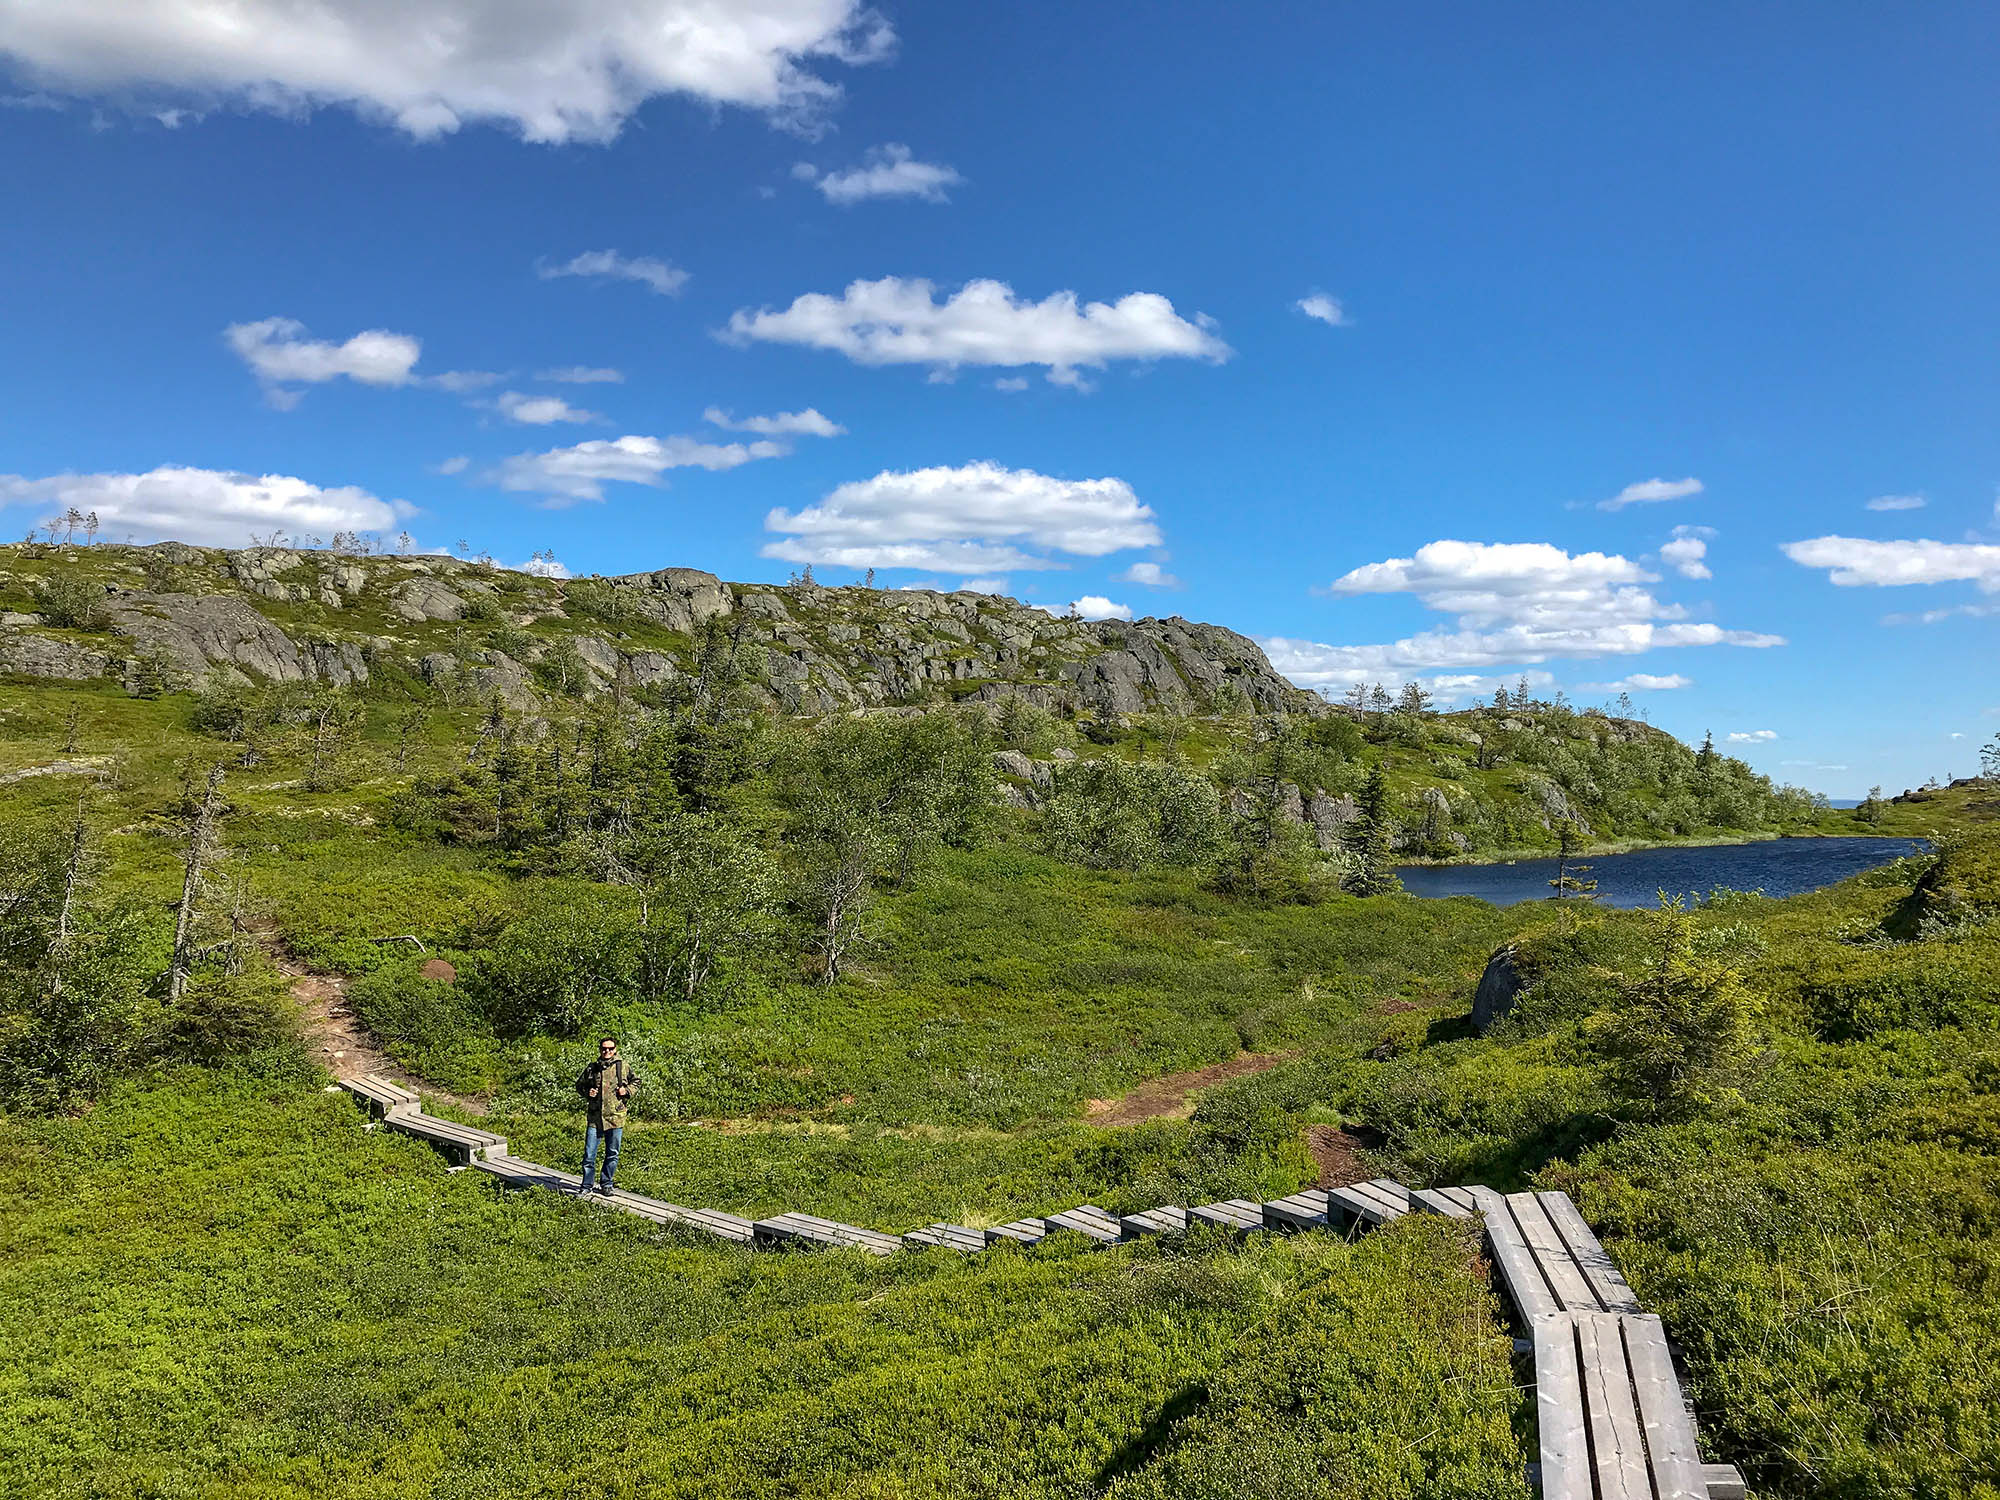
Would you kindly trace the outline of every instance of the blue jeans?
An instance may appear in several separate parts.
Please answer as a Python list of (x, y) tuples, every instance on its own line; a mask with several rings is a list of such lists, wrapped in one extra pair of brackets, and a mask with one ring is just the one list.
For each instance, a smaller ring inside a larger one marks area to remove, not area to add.
[(606, 1146), (601, 1180), (606, 1188), (613, 1186), (619, 1158), (623, 1127), (602, 1128), (594, 1123), (587, 1125), (582, 1170), (582, 1185), (586, 1190), (591, 1187), (601, 1136)]

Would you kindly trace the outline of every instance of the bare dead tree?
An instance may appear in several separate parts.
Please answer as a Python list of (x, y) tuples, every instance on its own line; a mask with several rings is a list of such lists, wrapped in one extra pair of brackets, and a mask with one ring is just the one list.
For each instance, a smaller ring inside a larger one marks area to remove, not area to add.
[(67, 955), (73, 928), (75, 905), (83, 873), (87, 835), (84, 799), (79, 798), (72, 827), (70, 851), (65, 861), (61, 893), (50, 950), (53, 993), (60, 995), (63, 986), (62, 962)]
[(169, 969), (168, 1000), (177, 1002), (185, 992), (194, 955), (193, 934), (204, 866), (211, 852), (220, 802), (219, 790), (226, 771), (220, 761), (210, 767), (201, 797), (190, 815), (184, 850), (184, 890), (176, 916), (172, 961)]

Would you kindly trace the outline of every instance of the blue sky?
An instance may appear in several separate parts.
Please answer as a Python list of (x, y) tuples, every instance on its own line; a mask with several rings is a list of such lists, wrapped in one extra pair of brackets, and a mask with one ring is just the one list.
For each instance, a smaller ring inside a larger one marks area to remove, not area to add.
[(808, 560), (823, 579), (996, 588), (1053, 607), (1212, 619), (1258, 637), (1305, 684), (1421, 678), (1450, 695), (1529, 673), (1591, 703), (1627, 687), (1657, 724), (1721, 741), (1775, 777), (1842, 796), (1970, 771), (2000, 723), (2000, 423), (1996, 18), (1990, 7), (1398, 6), (849, 7), (845, 0), (596, 0), (521, 9), (456, 0), (328, 0), (307, 19), (275, 0), (241, 0), (245, 27), (218, 33), (195, 0), (0, 0), (1, 525), (17, 532), (72, 502), (105, 517), (104, 536), (232, 542), (360, 529), (607, 574), (673, 564), (777, 581)]

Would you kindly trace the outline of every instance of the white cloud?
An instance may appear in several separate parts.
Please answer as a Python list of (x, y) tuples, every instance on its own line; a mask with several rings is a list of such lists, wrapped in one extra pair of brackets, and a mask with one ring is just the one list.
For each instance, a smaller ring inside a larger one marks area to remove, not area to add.
[(895, 42), (888, 24), (858, 0), (606, 0), (497, 4), (487, 0), (237, 0), (220, 7), (208, 0), (0, 0), (0, 50), (28, 67), (44, 90), (106, 99), (167, 91), (197, 105), (219, 101), (300, 118), (316, 106), (341, 106), (428, 140), (473, 123), (500, 123), (532, 142), (606, 142), (652, 96), (672, 94), (759, 111), (782, 123), (807, 128), (839, 98), (839, 87), (814, 70), (824, 60), (856, 65), (885, 59)]
[(1807, 567), (1829, 569), (1831, 583), (1840, 586), (1894, 586), (1972, 581), (1984, 592), (2000, 592), (2000, 545), (1940, 542), (1926, 539), (1877, 541), (1837, 536), (1829, 536), (1783, 544), (1780, 549), (1793, 561)]
[(962, 580), (955, 591), (960, 592), (995, 595), (1004, 595), (1007, 589), (1008, 579), (1001, 576), (967, 578)]
[(308, 329), (295, 319), (276, 317), (227, 326), (224, 340), (260, 380), (270, 405), (289, 411), (301, 400), (300, 386), (325, 383), (343, 378), (374, 387), (427, 386), (460, 393), (483, 388), (504, 377), (485, 371), (448, 371), (422, 377), (414, 371), (423, 347), (417, 337), (382, 329), (366, 330), (340, 343), (307, 338)]
[(1656, 478), (1627, 485), (1618, 495), (1598, 502), (1597, 509), (1608, 511), (1617, 511), (1634, 504), (1655, 503), (1680, 499), (1702, 493), (1704, 484), (1697, 478), (1690, 477), (1672, 481)]
[(509, 390), (501, 394), (495, 403), (498, 409), (508, 420), (525, 425), (547, 425), (555, 423), (593, 423), (605, 420), (601, 414), (572, 406), (561, 397), (550, 395), (529, 395)]
[(1871, 511), (1886, 512), (1906, 511), (1924, 508), (1928, 502), (1922, 495), (1906, 494), (1877, 496), (1867, 501), (1865, 508)]
[(1813, 769), (1823, 771), (1845, 771), (1851, 768), (1845, 764), (1835, 764), (1821, 763), (1806, 759), (1787, 759), (1780, 762), (1780, 766)]
[(371, 386), (398, 387), (415, 383), (414, 368), (421, 355), (421, 341), (413, 336), (380, 329), (364, 331), (339, 344), (306, 338), (306, 326), (293, 319), (275, 317), (226, 327), (224, 337), (231, 348), (268, 388), (277, 391), (295, 384), (317, 384), (344, 377)]
[(892, 143), (868, 151), (860, 165), (838, 172), (821, 173), (809, 163), (799, 162), (793, 167), (793, 178), (812, 183), (829, 202), (846, 206), (871, 198), (911, 197), (934, 203), (948, 202), (946, 189), (961, 184), (964, 179), (950, 166), (916, 160), (908, 146)]
[(1089, 621), (1115, 620), (1128, 621), (1134, 617), (1129, 605), (1114, 602), (1104, 596), (1086, 595), (1069, 603), (1068, 614)]
[(690, 278), (688, 272), (656, 257), (644, 256), (628, 257), (613, 249), (580, 253), (561, 265), (537, 264), (537, 275), (544, 280), (571, 277), (622, 279), (640, 283), (659, 295), (676, 295)]
[(1114, 576), (1115, 581), (1129, 582), (1149, 587), (1167, 589), (1181, 587), (1181, 580), (1164, 569), (1161, 564), (1154, 562), (1135, 562), (1122, 572)]
[(1961, 605), (1943, 607), (1913, 614), (1893, 613), (1882, 617), (1883, 625), (1898, 626), (1911, 624), (1932, 625), (1954, 617), (1985, 618), (2000, 615), (2000, 604), (1969, 603)]
[(469, 467), (470, 459), (464, 455), (457, 455), (444, 460), (435, 466), (435, 472), (441, 475), (450, 476), (462, 473)]
[(1751, 744), (1759, 744), (1773, 742), (1779, 738), (1777, 732), (1766, 729), (1746, 732), (1730, 732), (1727, 737), (1728, 743)]
[(356, 486), (324, 488), (294, 477), (273, 474), (259, 475), (164, 465), (146, 473), (65, 474), (36, 479), (0, 474), (0, 506), (33, 506), (58, 513), (71, 507), (98, 515), (105, 540), (175, 540), (198, 545), (239, 547), (249, 544), (253, 535), (283, 531), (293, 538), (316, 535), (329, 538), (340, 531), (384, 531), (414, 510), (400, 501), (386, 501)]
[(1693, 679), (1680, 674), (1662, 674), (1633, 673), (1621, 679), (1606, 683), (1584, 685), (1592, 691), (1618, 692), (1678, 690), (1694, 686)]
[(1159, 545), (1161, 538), (1152, 513), (1120, 478), (1067, 480), (983, 462), (956, 468), (938, 467), (906, 472), (885, 471), (870, 479), (842, 484), (819, 503), (796, 512), (775, 508), (766, 517), (766, 530), (787, 535), (763, 547), (764, 557), (850, 567), (938, 569), (977, 574), (1064, 567), (1051, 553), (1096, 557), (1128, 548)]
[(1668, 647), (1723, 645), (1766, 647), (1784, 644), (1781, 637), (1687, 620), (1684, 607), (1661, 601), (1644, 585), (1658, 580), (1625, 556), (1595, 552), (1573, 555), (1547, 543), (1494, 544), (1442, 540), (1419, 548), (1413, 556), (1364, 565), (1336, 580), (1330, 591), (1341, 595), (1413, 593), (1429, 608), (1456, 616), (1457, 630), (1433, 629), (1387, 644), (1333, 645), (1280, 638), (1278, 644), (1301, 671), (1320, 680), (1300, 683), (1373, 681), (1397, 674), (1641, 653)]
[(1031, 383), (1027, 377), (1001, 377), (994, 380), (993, 389), (1008, 393), (1015, 393), (1027, 390)]
[(546, 369), (536, 372), (535, 379), (546, 382), (576, 384), (622, 383), (625, 377), (619, 369), (581, 366), (570, 366)]
[(1413, 672), (1390, 665), (1357, 663), (1329, 655), (1346, 649), (1278, 637), (1257, 638), (1275, 669), (1295, 684), (1337, 701), (1346, 690), (1357, 683), (1372, 685), (1378, 682), (1392, 692), (1415, 680), (1440, 704), (1489, 698), (1496, 688), (1505, 687), (1511, 694), (1523, 677), (1535, 690), (1553, 686), (1555, 678), (1548, 671), (1532, 670), (1503, 674)]
[(1705, 562), (1708, 540), (1716, 534), (1711, 528), (1696, 526), (1679, 526), (1674, 529), (1671, 540), (1660, 548), (1660, 558), (1687, 579), (1710, 580), (1714, 575)]
[(1133, 292), (1115, 302), (1079, 304), (1075, 292), (1056, 292), (1038, 303), (1018, 299), (1006, 283), (975, 279), (940, 303), (930, 280), (887, 277), (850, 283), (842, 295), (804, 294), (784, 309), (742, 309), (733, 314), (723, 336), (733, 342), (785, 343), (835, 351), (862, 365), (922, 364), (944, 378), (964, 366), (1045, 366), (1051, 383), (1085, 387), (1079, 367), (1102, 368), (1113, 359), (1149, 360), (1172, 357), (1225, 361), (1233, 351), (1213, 333), (1209, 320), (1199, 315), (1191, 322), (1180, 317), (1167, 297)]
[(573, 577), (571, 570), (551, 555), (536, 555), (524, 563), (506, 566), (512, 571), (539, 577), (561, 580)]
[(1341, 301), (1321, 292), (1315, 292), (1295, 302), (1295, 309), (1308, 317), (1336, 327), (1349, 326), (1349, 321)]
[(543, 494), (553, 504), (602, 500), (604, 483), (661, 484), (664, 473), (673, 468), (697, 467), (713, 471), (731, 469), (756, 460), (779, 457), (790, 450), (766, 439), (750, 443), (713, 444), (688, 436), (658, 437), (629, 435), (613, 440), (595, 440), (539, 453), (524, 453), (505, 459), (492, 475), (502, 490)]
[(798, 412), (784, 412), (738, 419), (725, 410), (711, 406), (704, 413), (704, 421), (727, 430), (750, 432), (772, 437), (799, 435), (832, 437), (845, 434), (846, 429), (810, 407)]

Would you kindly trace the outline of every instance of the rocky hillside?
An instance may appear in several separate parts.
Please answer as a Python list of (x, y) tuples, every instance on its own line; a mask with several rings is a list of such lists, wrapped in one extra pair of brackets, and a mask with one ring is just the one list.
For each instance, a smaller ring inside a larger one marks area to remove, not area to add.
[(693, 568), (669, 568), (611, 578), (552, 580), (453, 557), (360, 555), (277, 547), (225, 551), (165, 543), (150, 547), (0, 546), (0, 673), (48, 679), (233, 677), (353, 686), (393, 672), (525, 705), (553, 694), (581, 696), (662, 687), (694, 668), (701, 635), (719, 631), (762, 650), (759, 689), (772, 705), (791, 712), (1020, 696), (1048, 707), (1110, 715), (1163, 710), (1197, 713), (1232, 708), (1324, 712), (1322, 702), (1278, 676), (1257, 644), (1231, 630), (1176, 618), (1099, 622), (1063, 619), (1008, 598), (960, 593), (734, 584)]

